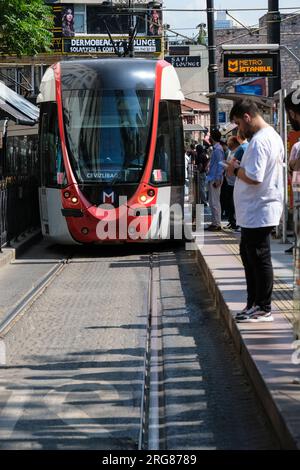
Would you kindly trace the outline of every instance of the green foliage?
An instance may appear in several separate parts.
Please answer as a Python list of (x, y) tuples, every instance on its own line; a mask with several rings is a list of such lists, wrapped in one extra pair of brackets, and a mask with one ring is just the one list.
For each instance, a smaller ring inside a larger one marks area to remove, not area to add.
[(38, 53), (50, 51), (52, 35), (50, 31), (53, 26), (53, 21), (52, 8), (44, 4), (44, 0), (0, 0), (0, 55), (11, 55), (15, 54), (19, 56), (25, 55), (32, 56)]
[(201, 23), (196, 27), (199, 28), (199, 32), (198, 34), (197, 41), (196, 39), (197, 44), (204, 45), (204, 46), (207, 45), (207, 41), (206, 40), (207, 36), (206, 25), (203, 23)]

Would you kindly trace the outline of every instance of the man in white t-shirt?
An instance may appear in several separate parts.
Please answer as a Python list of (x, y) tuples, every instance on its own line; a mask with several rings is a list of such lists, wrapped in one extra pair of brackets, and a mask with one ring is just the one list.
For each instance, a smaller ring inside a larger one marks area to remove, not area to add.
[(297, 141), (292, 147), (290, 154), (289, 161), (290, 170), (293, 171), (293, 162), (294, 162), (299, 159), (300, 159), (300, 140)]
[(236, 103), (230, 114), (230, 119), (234, 121), (246, 138), (251, 139), (240, 163), (236, 161), (229, 162), (229, 166), (227, 172), (228, 176), (235, 175), (236, 179), (234, 191), (234, 199), (237, 223), (241, 228), (240, 254), (244, 265), (247, 287), (247, 305), (243, 311), (237, 314), (236, 321), (243, 322), (273, 321), (271, 310), (271, 302), (273, 287), (273, 270), (270, 246), (270, 235), (273, 228), (279, 224), (283, 208), (283, 169), (284, 149), (282, 139), (275, 130), (264, 121), (255, 102), (246, 99)]

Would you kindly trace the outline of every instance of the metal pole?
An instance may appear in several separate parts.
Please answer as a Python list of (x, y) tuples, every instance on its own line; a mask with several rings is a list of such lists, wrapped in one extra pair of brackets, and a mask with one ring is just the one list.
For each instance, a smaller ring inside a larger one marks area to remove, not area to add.
[(133, 23), (133, 14), (131, 11), (131, 0), (128, 0), (129, 14), (129, 22), (128, 27), (129, 25), (128, 32), (128, 51), (129, 57), (134, 57), (134, 35), (135, 29)]
[(280, 90), (274, 93), (274, 102), (277, 103), (279, 125), (279, 129), (277, 129), (283, 141), (284, 147), (283, 177), (284, 191), (283, 212), (280, 226), (276, 228), (276, 235), (278, 239), (281, 234), (281, 239), (282, 243), (288, 243), (287, 236), (288, 212), (288, 157), (287, 134), (287, 116), (285, 110), (284, 104), (284, 100), (286, 96), (286, 90)]
[[(281, 40), (281, 18), (279, 10), (279, 0), (268, 0), (268, 12), (267, 19), (268, 23), (267, 32), (267, 42), (270, 44), (280, 44)], [(281, 73), (280, 50), (279, 53), (278, 51), (279, 57), (278, 77), (269, 79), (269, 96), (272, 97), (276, 91), (281, 90)]]
[(285, 110), (284, 104), (284, 100), (287, 94), (285, 90), (280, 90), (279, 95), (280, 93), (280, 114), (281, 112), (280, 121), (280, 133), (283, 140), (284, 146), (284, 165), (283, 169), (284, 181), (284, 204), (282, 220), (283, 227), (282, 228), (282, 243), (287, 243), (287, 234), (288, 212), (288, 159), (287, 136), (287, 116)]
[[(207, 0), (207, 16), (208, 38), (208, 43), (209, 65), (208, 69), (209, 79), (209, 92), (213, 93), (217, 92), (218, 82), (218, 68), (216, 62), (216, 42), (215, 38), (214, 15), (214, 0)], [(211, 129), (218, 127), (218, 103), (217, 98), (213, 96), (209, 98), (210, 110), (210, 125)]]

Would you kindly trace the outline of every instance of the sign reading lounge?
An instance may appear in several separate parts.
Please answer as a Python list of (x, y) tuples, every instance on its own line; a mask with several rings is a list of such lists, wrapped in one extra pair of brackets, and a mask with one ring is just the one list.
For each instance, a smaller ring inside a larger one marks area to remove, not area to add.
[[(80, 54), (89, 54), (93, 53), (100, 54), (114, 54), (114, 48), (113, 44), (109, 38), (95, 38), (91, 37), (85, 38), (76, 37), (72, 38), (63, 38), (63, 53)], [(139, 37), (134, 40), (134, 52), (161, 53), (161, 38), (145, 37)], [(118, 37), (114, 37), (115, 46), (119, 52), (124, 52), (124, 44), (128, 41), (127, 37), (122, 38)]]

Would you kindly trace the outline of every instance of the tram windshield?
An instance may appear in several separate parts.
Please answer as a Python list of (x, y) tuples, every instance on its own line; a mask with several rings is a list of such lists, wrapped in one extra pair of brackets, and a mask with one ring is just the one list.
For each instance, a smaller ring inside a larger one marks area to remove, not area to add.
[(153, 103), (153, 90), (71, 90), (63, 92), (63, 109), (67, 144), (72, 166), (79, 183), (103, 182), (108, 183), (137, 183), (141, 178), (144, 167), (149, 143)]

